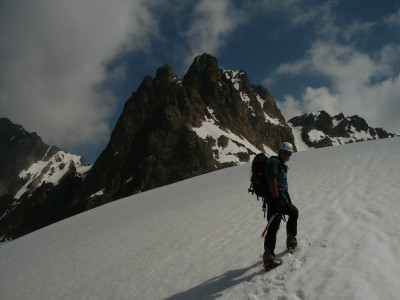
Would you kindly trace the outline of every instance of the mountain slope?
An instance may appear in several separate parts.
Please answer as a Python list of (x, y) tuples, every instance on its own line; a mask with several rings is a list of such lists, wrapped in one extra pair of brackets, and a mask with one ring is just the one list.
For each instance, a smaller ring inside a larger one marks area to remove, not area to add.
[[(261, 204), (247, 193), (250, 166), (246, 164), (210, 173), (119, 200), (91, 210), (47, 227), (13, 241), (0, 245), (0, 288), (3, 299), (210, 299), (219, 298), (224, 299), (397, 299), (399, 292), (400, 263), (397, 258), (400, 241), (398, 226), (398, 178), (400, 174), (400, 138), (393, 138), (306, 151), (294, 154), (290, 162), (289, 180), (292, 199), (300, 211), (299, 226), (299, 251), (292, 256), (284, 255), (285, 227), (283, 222), (278, 235), (277, 254), (283, 255), (284, 265), (266, 274), (260, 271), (263, 248), (260, 236), (265, 221), (262, 217)], [(377, 187), (375, 178), (384, 178)]]
[(70, 194), (80, 186), (83, 176), (91, 167), (86, 166), (81, 156), (75, 155), (62, 151), (58, 147), (46, 145), (37, 134), (28, 132), (21, 126), (13, 123), (5, 118), (0, 118), (0, 161), (1, 165), (0, 172), (0, 241), (16, 238), (22, 235), (52, 223), (71, 214), (61, 211), (68, 201)]
[(15, 195), (22, 185), (19, 181), (20, 181), (19, 175), (21, 171), (29, 167), (33, 163), (43, 158), (47, 153), (54, 154), (59, 149), (55, 148), (52, 148), (42, 142), (39, 136), (35, 133), (29, 133), (21, 126), (13, 123), (9, 120), (5, 118), (0, 118), (0, 160), (2, 163), (2, 167), (0, 170), (0, 196), (7, 195), (5, 194)]
[(50, 146), (44, 143), (40, 137), (35, 133), (31, 133), (27, 131), (21, 126), (13, 123), (9, 120), (5, 118), (0, 118), (0, 160), (2, 164), (0, 171), (0, 196), (8, 194), (13, 196), (18, 200), (25, 192), (32, 193), (38, 187), (45, 182), (50, 182), (56, 185), (68, 171), (74, 168), (77, 174), (81, 176), (89, 170), (90, 166), (85, 166), (82, 157), (67, 153), (54, 146)]

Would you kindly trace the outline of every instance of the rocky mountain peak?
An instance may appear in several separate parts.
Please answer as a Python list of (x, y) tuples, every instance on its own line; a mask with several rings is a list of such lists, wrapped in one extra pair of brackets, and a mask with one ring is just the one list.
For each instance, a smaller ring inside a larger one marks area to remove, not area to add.
[(220, 71), (217, 60), (215, 57), (209, 54), (205, 53), (201, 55), (196, 57), (191, 65), (188, 70), (187, 74), (188, 76), (194, 74), (192, 73), (198, 74), (205, 73), (210, 75), (214, 73), (218, 73)]
[(156, 72), (155, 81), (160, 84), (162, 85), (166, 85), (174, 81), (175, 80), (175, 76), (173, 72), (172, 66), (167, 64), (159, 67)]
[(27, 134), (27, 133), (23, 128), (22, 126), (17, 124), (13, 124), (9, 119), (5, 118), (0, 118), (0, 142), (2, 143), (6, 143), (13, 140), (14, 139), (19, 136)]
[(330, 116), (326, 111), (320, 111), (316, 113), (311, 113), (296, 117), (289, 120), (288, 123), (292, 127), (294, 136), (297, 144), (303, 145), (303, 148), (316, 148), (349, 143), (369, 140), (386, 138), (396, 136), (396, 134), (389, 133), (381, 128), (373, 128), (369, 126), (365, 120), (357, 115), (345, 117), (343, 113), (334, 116)]
[(196, 57), (191, 65), (188, 70), (182, 81), (183, 85), (188, 87), (193, 86), (199, 91), (207, 92), (208, 87), (212, 89), (214, 84), (221, 81), (224, 76), (222, 71), (219, 67), (216, 58), (208, 54), (205, 53), (200, 56)]
[(249, 161), (251, 156), (262, 151), (273, 155), (282, 140), (294, 141), (290, 130), (276, 105), (275, 100), (264, 87), (252, 84), (245, 72), (224, 70), (219, 67), (216, 58), (208, 54), (203, 54), (195, 58), (182, 80), (173, 75), (172, 66), (166, 65), (159, 67), (155, 77), (146, 77), (138, 89), (127, 102), (114, 130), (109, 143), (83, 182), (84, 196), (87, 200), (87, 207), (92, 207), (114, 199), (174, 182), (221, 168)]

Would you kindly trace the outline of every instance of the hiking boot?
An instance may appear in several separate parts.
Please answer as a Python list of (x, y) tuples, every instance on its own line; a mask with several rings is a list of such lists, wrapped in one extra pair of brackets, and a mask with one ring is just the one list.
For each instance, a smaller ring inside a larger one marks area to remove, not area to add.
[(282, 264), (282, 260), (280, 259), (274, 258), (264, 263), (262, 269), (267, 272), (277, 267)]
[(297, 238), (290, 234), (288, 234), (287, 243), (287, 250), (289, 253), (293, 253), (294, 252), (296, 248), (298, 243), (297, 242)]
[(264, 262), (269, 261), (275, 258), (275, 255), (273, 251), (269, 250), (269, 248), (265, 248), (265, 250), (263, 256), (263, 260)]

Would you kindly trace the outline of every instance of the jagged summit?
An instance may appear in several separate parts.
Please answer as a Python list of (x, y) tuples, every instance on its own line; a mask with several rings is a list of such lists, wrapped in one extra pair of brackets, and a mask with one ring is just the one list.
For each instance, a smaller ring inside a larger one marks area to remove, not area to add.
[(288, 122), (292, 129), (298, 148), (316, 148), (362, 141), (392, 137), (396, 136), (396, 134), (389, 133), (381, 128), (371, 128), (364, 119), (356, 115), (348, 117), (345, 117), (343, 113), (341, 113), (332, 117), (326, 111), (321, 111), (319, 112), (306, 114), (290, 119)]
[(187, 86), (193, 86), (200, 91), (210, 86), (207, 84), (213, 83), (220, 82), (224, 76), (222, 71), (219, 67), (216, 58), (208, 54), (204, 53), (194, 59), (193, 63), (192, 63), (183, 79), (182, 83)]
[(172, 66), (167, 64), (168, 65), (164, 65), (158, 68), (156, 74), (155, 79), (156, 83), (158, 81), (160, 85), (165, 85), (174, 81), (176, 77), (173, 72)]
[(251, 155), (261, 151), (273, 154), (282, 140), (294, 141), (291, 132), (270, 93), (263, 87), (251, 84), (246, 73), (242, 71), (221, 70), (216, 58), (208, 54), (202, 54), (194, 59), (186, 74), (181, 78), (176, 77), (170, 65), (161, 66), (154, 77), (147, 76), (137, 90), (127, 102), (114, 130), (108, 145), (94, 165), (84, 182), (85, 194), (89, 197), (88, 208), (110, 200), (181, 180), (228, 166), (249, 161)]

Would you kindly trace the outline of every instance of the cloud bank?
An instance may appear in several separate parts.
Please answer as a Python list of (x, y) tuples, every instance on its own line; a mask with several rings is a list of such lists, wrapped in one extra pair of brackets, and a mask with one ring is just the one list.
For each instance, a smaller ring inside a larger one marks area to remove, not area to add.
[(2, 1), (0, 12), (0, 52), (1, 56), (0, 83), (0, 116), (5, 116), (22, 125), (30, 131), (37, 131), (48, 143), (60, 146), (74, 146), (96, 144), (107, 139), (109, 134), (108, 119), (113, 112), (115, 100), (111, 92), (100, 85), (108, 77), (104, 64), (120, 53), (133, 51), (145, 48), (150, 36), (157, 33), (157, 25), (149, 8), (139, 1), (122, 1), (112, 2), (104, 0), (77, 1), (42, 1)]

